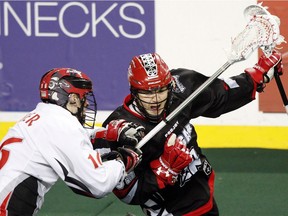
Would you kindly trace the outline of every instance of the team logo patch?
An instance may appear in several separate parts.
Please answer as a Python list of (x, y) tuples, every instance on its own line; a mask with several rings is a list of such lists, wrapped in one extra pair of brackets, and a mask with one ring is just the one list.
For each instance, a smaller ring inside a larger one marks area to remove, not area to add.
[(210, 175), (212, 171), (211, 165), (209, 164), (207, 160), (204, 160), (203, 163), (203, 168), (202, 168), (204, 173), (207, 175)]

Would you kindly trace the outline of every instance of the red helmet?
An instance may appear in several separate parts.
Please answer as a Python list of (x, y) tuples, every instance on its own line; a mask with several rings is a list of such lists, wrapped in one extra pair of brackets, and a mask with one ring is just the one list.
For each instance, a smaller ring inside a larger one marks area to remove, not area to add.
[[(96, 117), (97, 105), (93, 92), (92, 87), (92, 82), (88, 76), (84, 73), (75, 69), (69, 68), (54, 68), (49, 71), (42, 76), (40, 83), (40, 97), (43, 102), (48, 103), (52, 103), (60, 106), (66, 109), (66, 104), (68, 103), (69, 95), (73, 93), (78, 95), (80, 99), (82, 105), (76, 114), (75, 114), (80, 122), (84, 125), (88, 118), (90, 118), (89, 121), (93, 121), (91, 127), (94, 127)], [(89, 113), (83, 116), (82, 112), (83, 112), (85, 100), (89, 100)]]
[(90, 79), (87, 75), (80, 71), (74, 69), (68, 68), (55, 68), (51, 70), (44, 74), (40, 82), (40, 96), (42, 100), (42, 101), (46, 102), (47, 100), (51, 102), (55, 100), (56, 104), (60, 105), (58, 101), (55, 97), (53, 99), (53, 94), (56, 90), (58, 88), (63, 90), (68, 94), (73, 93), (77, 93), (79, 96), (81, 100), (82, 100), (86, 93), (91, 92), (92, 90), (92, 83)]
[(172, 83), (172, 78), (171, 74), (167, 65), (160, 56), (156, 53), (149, 53), (133, 57), (128, 69), (128, 80), (130, 84), (131, 88), (145, 90), (150, 90), (163, 87), (168, 85)]
[[(144, 116), (148, 119), (153, 122), (157, 122), (162, 119), (165, 114), (169, 108), (171, 104), (172, 100), (172, 88), (173, 78), (166, 63), (163, 60), (157, 53), (149, 53), (133, 57), (128, 69), (128, 79), (130, 86), (131, 95), (132, 95), (136, 103), (138, 108)], [(143, 102), (140, 98), (138, 94), (139, 90), (144, 91), (151, 92), (160, 90), (160, 89), (167, 86), (168, 91), (168, 95), (165, 99), (166, 102), (164, 111), (156, 115), (150, 115), (143, 106)]]

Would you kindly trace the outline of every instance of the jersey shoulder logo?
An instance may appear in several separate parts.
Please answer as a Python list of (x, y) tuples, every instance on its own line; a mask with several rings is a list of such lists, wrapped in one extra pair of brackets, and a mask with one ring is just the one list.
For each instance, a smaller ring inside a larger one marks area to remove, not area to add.
[(173, 76), (175, 83), (175, 87), (173, 88), (173, 92), (178, 93), (182, 93), (184, 92), (186, 88), (179, 79), (179, 75), (175, 75)]

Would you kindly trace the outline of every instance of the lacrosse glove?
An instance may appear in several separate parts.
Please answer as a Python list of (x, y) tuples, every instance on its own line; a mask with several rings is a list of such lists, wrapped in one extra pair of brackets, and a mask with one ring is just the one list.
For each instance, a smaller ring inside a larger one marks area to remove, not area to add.
[(177, 139), (175, 134), (171, 134), (167, 139), (164, 146), (164, 150), (162, 155), (157, 159), (150, 162), (150, 166), (152, 170), (156, 177), (158, 185), (159, 188), (162, 189), (166, 187), (166, 185), (174, 185), (177, 180), (177, 177), (180, 172), (191, 162), (192, 162), (192, 157), (188, 148), (178, 139)]
[(126, 173), (129, 173), (134, 170), (135, 167), (141, 162), (142, 156), (142, 152), (136, 148), (132, 149), (128, 147), (121, 147), (117, 148), (117, 151), (112, 151), (101, 155), (101, 158), (103, 162), (111, 160), (121, 160), (124, 164)]
[(128, 122), (125, 120), (121, 119), (119, 120), (112, 120), (106, 127), (101, 130), (98, 129), (95, 133), (95, 134), (91, 140), (92, 144), (95, 144), (97, 139), (104, 139), (110, 141), (116, 141), (120, 143), (120, 146), (130, 146), (134, 148), (138, 143), (144, 136), (144, 127), (139, 125), (132, 122)]
[(273, 69), (274, 67), (278, 67), (277, 68), (279, 75), (283, 75), (283, 70), (282, 57), (281, 53), (275, 50), (273, 50), (272, 54), (268, 57), (267, 57), (263, 54), (259, 59), (257, 64), (256, 64), (251, 68), (249, 68), (245, 69), (245, 73), (249, 75), (252, 79), (256, 88), (257, 93), (258, 92), (262, 92), (265, 87), (265, 83), (268, 83), (273, 77), (274, 71), (269, 69)]
[(107, 130), (106, 139), (109, 141), (117, 141), (121, 143), (123, 145), (128, 146), (135, 147), (138, 143), (144, 136), (144, 132), (145, 128), (144, 127), (132, 122), (128, 122), (125, 120), (121, 119), (119, 120), (113, 120), (106, 126)]

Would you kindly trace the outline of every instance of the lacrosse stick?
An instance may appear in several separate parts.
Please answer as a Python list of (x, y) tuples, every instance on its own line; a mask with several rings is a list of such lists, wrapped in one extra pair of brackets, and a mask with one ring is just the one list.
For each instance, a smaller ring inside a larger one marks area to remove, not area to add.
[(280, 34), (279, 30), (279, 26), (276, 20), (276, 17), (271, 15), (260, 3), (256, 5), (252, 5), (248, 7), (244, 10), (244, 14), (247, 19), (248, 17), (248, 23), (243, 31), (239, 34), (232, 40), (232, 44), (230, 54), (226, 63), (220, 68), (208, 79), (185, 100), (172, 112), (154, 128), (140, 141), (136, 147), (140, 149), (145, 144), (177, 115), (194, 99), (208, 86), (218, 77), (229, 67), (233, 64), (237, 62), (242, 61), (248, 58), (252, 53), (256, 49), (261, 48), (265, 54), (265, 55), (269, 56), (272, 52), (275, 46), (283, 42), (284, 38)]

